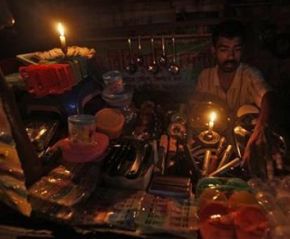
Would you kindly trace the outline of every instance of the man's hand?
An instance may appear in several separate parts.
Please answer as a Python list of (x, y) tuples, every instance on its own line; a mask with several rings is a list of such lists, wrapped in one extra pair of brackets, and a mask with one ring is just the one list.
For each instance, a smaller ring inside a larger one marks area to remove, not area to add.
[(262, 152), (258, 152), (259, 150), (264, 149), (265, 149), (266, 144), (266, 140), (265, 127), (257, 125), (254, 130), (248, 141), (244, 151), (242, 164), (245, 165), (249, 164), (250, 160), (253, 160), (254, 157), (258, 157)]

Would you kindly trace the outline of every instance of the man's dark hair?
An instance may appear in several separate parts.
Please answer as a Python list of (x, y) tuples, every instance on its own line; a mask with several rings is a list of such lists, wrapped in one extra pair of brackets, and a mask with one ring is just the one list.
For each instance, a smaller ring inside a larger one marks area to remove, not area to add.
[(213, 31), (212, 36), (212, 42), (214, 46), (215, 46), (219, 37), (223, 37), (230, 38), (239, 37), (243, 43), (245, 40), (245, 30), (244, 26), (240, 21), (236, 20), (226, 20), (217, 25)]

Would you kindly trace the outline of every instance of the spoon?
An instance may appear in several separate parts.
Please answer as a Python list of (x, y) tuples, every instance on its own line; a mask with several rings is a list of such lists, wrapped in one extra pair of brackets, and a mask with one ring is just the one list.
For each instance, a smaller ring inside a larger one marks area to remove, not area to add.
[(128, 65), (125, 67), (126, 71), (130, 73), (131, 74), (135, 73), (137, 69), (137, 68), (136, 64), (134, 64), (132, 56), (132, 47), (131, 38), (128, 38), (129, 55), (129, 59), (130, 61), (129, 65)]
[(152, 36), (151, 40), (152, 56), (152, 64), (148, 66), (148, 71), (154, 74), (156, 74), (158, 71), (158, 66), (156, 62), (155, 50), (154, 45), (154, 39)]
[(138, 37), (138, 55), (136, 59), (137, 64), (139, 65), (143, 65), (144, 61), (142, 54), (141, 38), (139, 35)]
[(175, 39), (176, 38), (172, 37), (172, 41), (173, 53), (173, 58), (172, 62), (169, 67), (168, 70), (170, 72), (175, 75), (176, 74), (178, 74), (180, 70), (180, 68), (176, 63), (176, 52), (175, 43)]
[(165, 39), (163, 35), (161, 40), (162, 44), (162, 53), (159, 59), (159, 64), (163, 66), (165, 66), (167, 63), (167, 59), (165, 47)]

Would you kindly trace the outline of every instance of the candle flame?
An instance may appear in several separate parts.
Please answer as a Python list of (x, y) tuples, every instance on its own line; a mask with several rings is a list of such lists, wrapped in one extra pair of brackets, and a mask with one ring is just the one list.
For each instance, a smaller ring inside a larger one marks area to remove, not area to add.
[(209, 125), (208, 123), (209, 127), (209, 131), (213, 131), (212, 130), (214, 126), (214, 121), (216, 120), (217, 116), (216, 111), (215, 113), (214, 111), (210, 113), (209, 118)]
[(216, 120), (217, 116), (216, 112), (211, 112), (209, 117), (210, 119), (210, 121), (214, 122)]
[(60, 35), (60, 36), (64, 36), (64, 28), (62, 24), (60, 23), (59, 22), (57, 28)]

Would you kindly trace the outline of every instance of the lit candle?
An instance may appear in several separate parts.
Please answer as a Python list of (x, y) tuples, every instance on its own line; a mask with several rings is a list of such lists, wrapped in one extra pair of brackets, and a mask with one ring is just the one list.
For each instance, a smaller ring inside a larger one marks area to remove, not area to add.
[(58, 23), (58, 26), (57, 26), (59, 34), (60, 34), (59, 39), (60, 37), (61, 48), (64, 54), (66, 55), (67, 51), (66, 40), (64, 33), (64, 28), (62, 24), (60, 23)]
[(209, 131), (211, 132), (213, 128), (214, 124), (215, 119), (216, 121), (217, 116), (216, 112), (211, 112), (209, 118), (210, 118), (209, 123)]

